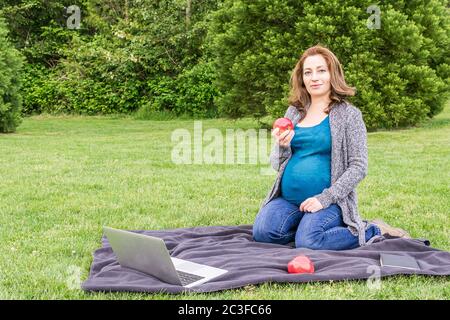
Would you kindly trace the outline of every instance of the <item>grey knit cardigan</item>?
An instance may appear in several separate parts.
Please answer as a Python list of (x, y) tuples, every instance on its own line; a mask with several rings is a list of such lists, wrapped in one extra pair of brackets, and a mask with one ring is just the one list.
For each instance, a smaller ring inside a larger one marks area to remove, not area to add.
[[(331, 153), (331, 186), (315, 196), (325, 209), (334, 203), (338, 204), (342, 210), (343, 220), (352, 234), (359, 237), (359, 246), (366, 246), (365, 235), (365, 230), (369, 227), (367, 221), (362, 220), (358, 212), (356, 186), (367, 174), (368, 168), (367, 132), (361, 111), (347, 101), (343, 101), (334, 105), (329, 112), (329, 118), (332, 144)], [(264, 200), (261, 204), (261, 208), (273, 199), (281, 195), (281, 180), (285, 167), (292, 155), (291, 147), (283, 147), (275, 143), (270, 155), (270, 161), (273, 168), (278, 172), (275, 182)], [(293, 106), (289, 106), (284, 116), (290, 119), (295, 126), (304, 116)]]

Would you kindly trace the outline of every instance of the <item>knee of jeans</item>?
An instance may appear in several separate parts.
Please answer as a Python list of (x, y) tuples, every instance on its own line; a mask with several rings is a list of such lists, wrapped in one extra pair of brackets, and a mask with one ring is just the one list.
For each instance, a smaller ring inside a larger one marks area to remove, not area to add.
[(254, 241), (259, 242), (273, 242), (280, 238), (280, 236), (272, 230), (264, 227), (260, 225), (254, 224), (253, 229), (253, 237)]
[(305, 234), (299, 233), (296, 237), (295, 242), (296, 248), (305, 248), (314, 250), (318, 250), (321, 249), (322, 237), (323, 237), (321, 233), (319, 232), (313, 232), (315, 233), (311, 233)]
[(255, 223), (253, 226), (253, 240), (257, 242), (274, 243), (284, 243), (286, 235), (281, 234), (280, 231), (275, 229), (271, 226), (269, 226), (265, 223)]
[(256, 220), (255, 223), (253, 225), (253, 240), (259, 242), (261, 241), (262, 236), (262, 232), (260, 227), (259, 224), (256, 223)]
[(267, 226), (267, 220), (270, 214), (270, 210), (269, 209), (268, 204), (262, 208), (261, 209), (258, 213), (255, 219), (253, 226), (253, 239), (258, 242), (270, 242), (270, 240), (267, 236), (270, 231)]
[(253, 225), (253, 237), (254, 241), (261, 242), (265, 242), (265, 233), (266, 235), (265, 226), (265, 220), (260, 218), (262, 217), (258, 215)]

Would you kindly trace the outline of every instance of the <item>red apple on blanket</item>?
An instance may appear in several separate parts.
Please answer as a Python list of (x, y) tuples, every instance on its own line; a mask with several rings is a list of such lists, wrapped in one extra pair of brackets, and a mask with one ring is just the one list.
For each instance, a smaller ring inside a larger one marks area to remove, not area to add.
[(302, 255), (296, 257), (288, 263), (288, 272), (291, 273), (314, 273), (314, 265), (311, 260), (307, 257)]
[(273, 127), (273, 129), (278, 128), (279, 128), (279, 134), (280, 134), (286, 130), (288, 129), (292, 130), (294, 127), (292, 121), (288, 118), (279, 118), (274, 122)]

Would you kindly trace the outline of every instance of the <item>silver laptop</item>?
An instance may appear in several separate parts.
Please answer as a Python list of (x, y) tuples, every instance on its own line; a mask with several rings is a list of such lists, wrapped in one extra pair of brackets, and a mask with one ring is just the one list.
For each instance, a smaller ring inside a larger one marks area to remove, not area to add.
[(165, 282), (190, 288), (202, 284), (227, 272), (226, 270), (195, 263), (180, 259), (170, 257), (169, 252), (163, 240), (159, 238), (145, 235), (123, 230), (120, 230), (108, 227), (104, 227), (104, 232), (121, 266), (131, 268), (153, 276)]

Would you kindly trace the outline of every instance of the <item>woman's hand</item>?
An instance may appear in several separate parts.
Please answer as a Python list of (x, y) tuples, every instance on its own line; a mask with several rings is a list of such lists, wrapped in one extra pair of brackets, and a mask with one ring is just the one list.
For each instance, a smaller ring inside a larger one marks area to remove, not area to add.
[(313, 197), (307, 199), (301, 203), (299, 209), (303, 212), (309, 212), (313, 213), (322, 209), (323, 209), (323, 207), (317, 198)]
[(275, 128), (274, 130), (273, 128), (271, 135), (275, 138), (276, 142), (277, 143), (281, 146), (285, 147), (289, 147), (290, 145), (290, 143), (294, 135), (294, 130), (286, 129), (283, 133), (279, 134), (279, 128)]

